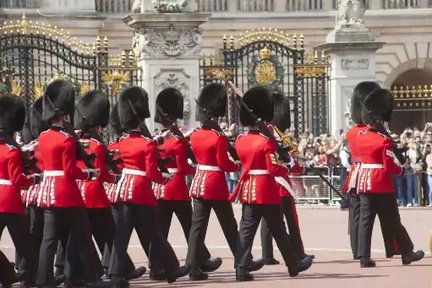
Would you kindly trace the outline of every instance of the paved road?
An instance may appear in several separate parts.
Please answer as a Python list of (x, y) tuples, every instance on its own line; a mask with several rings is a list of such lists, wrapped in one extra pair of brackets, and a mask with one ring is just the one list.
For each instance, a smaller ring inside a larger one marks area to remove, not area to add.
[[(211, 273), (209, 281), (203, 282), (190, 282), (187, 278), (183, 278), (175, 283), (168, 285), (163, 282), (149, 281), (147, 274), (141, 279), (132, 283), (134, 287), (267, 287), (288, 286), (292, 288), (309, 287), (369, 287), (414, 288), (432, 287), (432, 259), (429, 252), (429, 236), (432, 229), (432, 209), (405, 209), (401, 210), (402, 221), (409, 232), (416, 248), (427, 251), (427, 257), (420, 262), (407, 266), (402, 266), (400, 256), (389, 259), (385, 258), (383, 242), (378, 221), (374, 230), (372, 242), (372, 256), (377, 262), (377, 268), (361, 269), (357, 261), (352, 260), (347, 232), (347, 212), (336, 208), (316, 207), (306, 207), (300, 206), (299, 211), (303, 237), (307, 252), (317, 255), (313, 267), (296, 278), (290, 278), (284, 265), (268, 266), (255, 273), (255, 282), (241, 283), (236, 282), (233, 267), (233, 259), (214, 214), (212, 214), (206, 241), (209, 248), (213, 255), (222, 257), (224, 261), (222, 267), (217, 272)], [(169, 237), (171, 243), (174, 247), (180, 260), (184, 262), (187, 250), (186, 244), (179, 223), (174, 219), (172, 230)], [(138, 264), (146, 265), (147, 259), (139, 244), (137, 237), (133, 235), (129, 251), (134, 261)], [(13, 248), (9, 237), (6, 232), (0, 243), (0, 247), (9, 257), (13, 256)], [(256, 236), (253, 252), (255, 258), (259, 258), (261, 253), (260, 239)], [(241, 207), (236, 205), (235, 210), (236, 218), (240, 219)], [(275, 254), (277, 259), (283, 259), (277, 250)]]

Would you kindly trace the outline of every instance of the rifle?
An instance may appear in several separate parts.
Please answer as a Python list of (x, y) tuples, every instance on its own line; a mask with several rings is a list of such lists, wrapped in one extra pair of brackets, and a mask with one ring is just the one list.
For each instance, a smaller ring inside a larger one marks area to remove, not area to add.
[(208, 110), (201, 105), (197, 99), (195, 99), (196, 104), (203, 110), (207, 118), (207, 124), (213, 129), (217, 131), (226, 137), (228, 141), (228, 152), (231, 157), (236, 161), (240, 160), (239, 159), (238, 155), (235, 149), (229, 141), (228, 138), (220, 127), (216, 120), (209, 114)]
[[(128, 100), (128, 104), (131, 109), (132, 112), (137, 119), (139, 123), (139, 128), (141, 133), (146, 137), (152, 139), (152, 136), (145, 123), (139, 119), (138, 114), (135, 108), (131, 102), (129, 98)], [(156, 152), (158, 157), (158, 164), (159, 170), (163, 173), (169, 173), (169, 172), (165, 165), (166, 163), (161, 157), (158, 150), (156, 148)]]
[(170, 119), (160, 106), (160, 105), (156, 103), (156, 108), (159, 112), (163, 118), (163, 121), (167, 123), (170, 131), (175, 135), (186, 141), (188, 158), (192, 161), (192, 163), (196, 165), (197, 161), (194, 154), (192, 150), (189, 142), (183, 134), (179, 129), (176, 123)]
[(36, 164), (37, 163), (37, 159), (35, 158), (31, 159), (31, 151), (23, 151), (20, 146), (6, 131), (0, 130), (0, 139), (3, 139), (6, 143), (19, 149), (21, 156), (25, 173), (26, 174), (31, 174), (30, 170), (31, 171), (37, 174), (41, 174), (42, 172)]

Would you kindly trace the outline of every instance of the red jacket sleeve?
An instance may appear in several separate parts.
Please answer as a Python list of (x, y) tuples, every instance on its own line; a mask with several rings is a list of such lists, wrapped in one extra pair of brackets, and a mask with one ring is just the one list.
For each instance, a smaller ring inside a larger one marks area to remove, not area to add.
[(99, 180), (104, 181), (102, 182), (114, 183), (116, 179), (115, 175), (111, 174), (106, 164), (105, 158), (106, 156), (106, 149), (104, 145), (98, 145), (95, 150), (96, 156), (97, 154), (95, 161), (95, 168), (100, 169), (100, 173)]
[(228, 154), (228, 141), (225, 137), (222, 136), (218, 137), (216, 145), (217, 154), (216, 156), (218, 165), (221, 170), (227, 172), (236, 172), (238, 169), (237, 165), (232, 161), (229, 159)]
[(88, 176), (88, 173), (83, 171), (77, 167), (77, 156), (76, 145), (75, 140), (71, 137), (70, 137), (65, 140), (63, 147), (63, 152), (62, 157), (64, 173), (65, 173), (65, 177), (75, 180), (87, 180)]
[(387, 173), (398, 175), (402, 175), (404, 171), (403, 167), (395, 155), (393, 151), (393, 146), (392, 142), (388, 139), (387, 138), (384, 142), (383, 158), (384, 168)]
[(276, 144), (270, 141), (269, 141), (265, 148), (265, 152), (266, 164), (267, 168), (269, 171), (270, 175), (275, 176), (287, 176), (289, 171), (288, 168), (282, 165), (278, 164), (276, 150)]
[(9, 179), (12, 183), (14, 185), (18, 187), (21, 187), (33, 185), (34, 181), (33, 179), (28, 177), (23, 174), (23, 166), (20, 151), (17, 149), (13, 149), (7, 154), (9, 154), (8, 163), (8, 169)]
[(156, 142), (154, 141), (149, 141), (146, 146), (145, 157), (145, 164), (147, 176), (150, 180), (156, 183), (160, 184), (164, 184), (167, 180), (167, 178), (162, 175), (158, 168), (158, 158)]
[(184, 175), (190, 175), (194, 174), (195, 170), (195, 168), (190, 165), (189, 166), (187, 155), (187, 144), (184, 139), (179, 139), (176, 143), (174, 147), (176, 161), (177, 169), (178, 167), (178, 172)]

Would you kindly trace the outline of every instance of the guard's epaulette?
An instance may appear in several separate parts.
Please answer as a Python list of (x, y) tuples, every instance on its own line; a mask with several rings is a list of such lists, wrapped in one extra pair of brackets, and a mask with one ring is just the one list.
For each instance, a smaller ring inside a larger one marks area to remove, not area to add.
[(380, 132), (378, 132), (376, 133), (386, 139), (388, 139), (388, 136)]
[(101, 145), (104, 143), (101, 143), (98, 139), (91, 137), (90, 139), (94, 141), (94, 143), (95, 141), (97, 145)]
[(18, 148), (12, 145), (5, 143), (6, 146), (11, 150), (13, 150), (18, 149)]
[(50, 130), (46, 130), (44, 131), (43, 131), (39, 134), (42, 135), (48, 132)]
[(177, 140), (182, 140), (183, 138), (178, 135), (173, 134), (169, 135), (173, 137)]
[(242, 137), (243, 136), (247, 135), (247, 133), (240, 133), (237, 137), (236, 139), (238, 139)]
[(128, 133), (124, 133), (119, 139), (119, 141), (125, 139), (129, 137), (131, 135)]
[(224, 136), (223, 132), (218, 131), (212, 128), (211, 130), (216, 133), (216, 134), (220, 136)]
[(73, 136), (71, 135), (65, 131), (63, 130), (59, 130), (59, 132), (65, 136), (67, 138), (69, 138)]
[(143, 135), (140, 135), (140, 137), (148, 141), (154, 141), (154, 139), (147, 137)]
[(267, 139), (268, 141), (270, 138), (264, 134), (260, 132), (259, 135), (260, 135)]

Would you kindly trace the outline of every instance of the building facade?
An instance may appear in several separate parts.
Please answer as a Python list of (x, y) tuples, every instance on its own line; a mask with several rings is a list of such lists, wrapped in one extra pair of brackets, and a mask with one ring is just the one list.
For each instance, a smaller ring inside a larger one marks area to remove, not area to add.
[[(370, 0), (366, 2), (368, 9), (364, 18), (365, 24), (373, 33), (377, 42), (386, 42), (383, 48), (377, 51), (376, 62), (376, 80), (385, 87), (396, 91), (397, 105), (392, 127), (398, 133), (406, 126), (414, 124), (423, 125), (432, 114), (426, 102), (432, 100), (432, 1), (420, 0)], [(197, 0), (198, 10), (211, 14), (208, 22), (202, 25), (202, 54), (215, 55), (223, 46), (223, 35), (237, 37), (249, 30), (263, 27), (282, 30), (291, 35), (303, 35), (305, 50), (311, 53), (316, 45), (323, 44), (328, 33), (335, 27), (338, 0)], [(19, 20), (24, 12), (29, 21), (37, 21), (58, 26), (69, 32), (71, 36), (83, 41), (91, 43), (99, 36), (107, 36), (109, 40), (109, 49), (120, 52), (124, 49), (131, 49), (134, 30), (122, 21), (134, 8), (151, 7), (151, 1), (144, 0), (144, 7), (136, 4), (140, 1), (121, 0), (0, 0), (0, 21)]]

